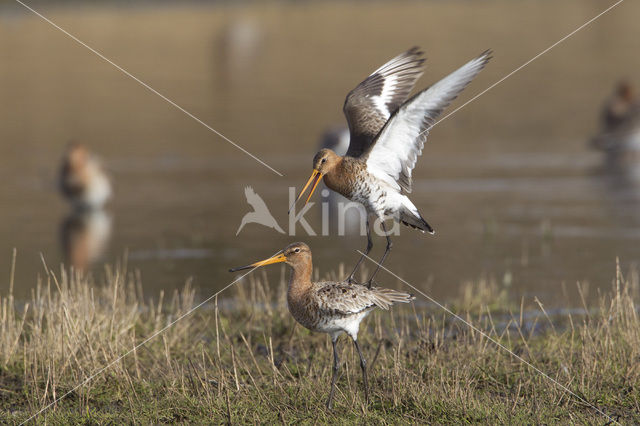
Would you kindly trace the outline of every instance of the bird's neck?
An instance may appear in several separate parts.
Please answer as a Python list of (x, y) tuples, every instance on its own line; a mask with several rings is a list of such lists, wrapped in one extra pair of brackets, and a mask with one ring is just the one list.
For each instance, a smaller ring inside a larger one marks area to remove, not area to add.
[(353, 164), (353, 159), (349, 157), (340, 157), (337, 163), (328, 173), (324, 175), (323, 179), (328, 188), (344, 196), (349, 198), (352, 190), (351, 182), (354, 177), (354, 170), (355, 164)]
[(291, 274), (288, 287), (287, 297), (289, 302), (296, 301), (305, 296), (312, 287), (311, 277), (312, 273), (312, 261), (294, 265), (292, 274)]

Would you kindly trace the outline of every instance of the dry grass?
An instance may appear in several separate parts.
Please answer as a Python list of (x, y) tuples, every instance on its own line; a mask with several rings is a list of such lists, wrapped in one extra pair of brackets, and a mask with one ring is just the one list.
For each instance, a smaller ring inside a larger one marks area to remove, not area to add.
[[(287, 423), (297, 422), (456, 423), (607, 423), (607, 418), (492, 344), (487, 338), (424, 303), (371, 315), (361, 330), (361, 340), (370, 363), (372, 402), (364, 404), (356, 355), (346, 338), (340, 341), (343, 364), (334, 412), (323, 409), (330, 376), (330, 339), (296, 326), (286, 309), (283, 280), (274, 288), (268, 285), (265, 271), (259, 271), (237, 287), (235, 296), (203, 307), (119, 361), (36, 417), (38, 423), (180, 422)], [(85, 277), (49, 271), (33, 291), (32, 299), (22, 305), (9, 296), (0, 298), (0, 423), (19, 423), (28, 419), (195, 305), (197, 296), (189, 285), (169, 299), (145, 300), (139, 278), (122, 265), (106, 271), (100, 283)], [(467, 320), (621, 423), (640, 423), (640, 323), (638, 319), (638, 271), (631, 271), (626, 278), (617, 270), (614, 289), (581, 315), (548, 315), (533, 301), (512, 314), (504, 294), (489, 282), (469, 283), (454, 306)]]

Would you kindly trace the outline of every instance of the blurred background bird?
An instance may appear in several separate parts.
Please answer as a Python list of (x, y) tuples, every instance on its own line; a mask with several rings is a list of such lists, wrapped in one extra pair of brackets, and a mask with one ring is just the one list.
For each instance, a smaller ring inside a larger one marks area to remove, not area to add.
[(602, 108), (599, 133), (591, 141), (591, 145), (595, 148), (605, 152), (608, 165), (612, 167), (625, 167), (628, 162), (637, 162), (640, 158), (640, 100), (631, 81), (624, 79), (619, 82), (611, 96), (606, 100)]
[(109, 179), (100, 162), (88, 149), (85, 145), (75, 142), (70, 144), (63, 158), (60, 176), (60, 188), (63, 195), (71, 204), (73, 209), (87, 210), (103, 208), (112, 195), (112, 187)]
[(62, 221), (60, 227), (60, 236), (62, 251), (68, 265), (81, 272), (87, 271), (90, 266), (103, 257), (108, 245), (112, 229), (112, 219), (110, 214), (104, 210), (105, 205), (112, 195), (111, 183), (99, 160), (91, 153), (85, 145), (73, 142), (69, 145), (63, 158), (59, 181), (61, 193), (69, 202), (71, 206), (71, 211)]

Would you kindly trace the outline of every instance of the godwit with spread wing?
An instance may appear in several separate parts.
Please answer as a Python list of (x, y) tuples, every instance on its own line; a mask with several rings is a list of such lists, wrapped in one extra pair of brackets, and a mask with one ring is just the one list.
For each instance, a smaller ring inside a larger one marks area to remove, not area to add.
[[(412, 184), (411, 173), (422, 150), (429, 130), (443, 111), (484, 67), (490, 59), (490, 51), (485, 52), (435, 84), (407, 100), (408, 96), (417, 80), (423, 73), (422, 53), (415, 47), (391, 60), (374, 72), (347, 95), (343, 109), (349, 125), (350, 143), (346, 156), (340, 156), (328, 149), (320, 150), (313, 159), (313, 172), (296, 201), (301, 198), (311, 184), (308, 202), (321, 178), (329, 188), (356, 202), (363, 203), (369, 216), (379, 219), (386, 235), (387, 245), (379, 264), (368, 281), (368, 287), (390, 251), (392, 244), (383, 220), (389, 216), (406, 225), (424, 232), (434, 233), (433, 229), (425, 220), (416, 207), (405, 194), (411, 192)], [(368, 254), (373, 246), (369, 223), (367, 219), (367, 246), (364, 253)], [(363, 254), (347, 279), (350, 283), (363, 258)]]
[(280, 253), (267, 259), (246, 266), (230, 269), (231, 272), (282, 262), (286, 262), (293, 270), (289, 280), (287, 294), (288, 308), (295, 320), (309, 330), (328, 333), (331, 337), (333, 349), (333, 371), (329, 396), (326, 405), (331, 410), (339, 364), (339, 360), (336, 345), (338, 337), (344, 332), (350, 336), (359, 355), (363, 378), (365, 397), (368, 403), (368, 383), (365, 360), (357, 340), (360, 322), (376, 307), (387, 310), (394, 302), (409, 302), (414, 298), (409, 294), (389, 289), (348, 284), (343, 282), (326, 281), (313, 283), (311, 279), (312, 273), (312, 256), (310, 248), (304, 243), (298, 242), (285, 247)]
[(94, 157), (84, 145), (76, 143), (72, 143), (66, 151), (63, 161), (60, 178), (60, 187), (63, 194), (72, 204), (75, 209), (82, 210), (101, 209), (111, 196), (111, 184), (99, 161)]

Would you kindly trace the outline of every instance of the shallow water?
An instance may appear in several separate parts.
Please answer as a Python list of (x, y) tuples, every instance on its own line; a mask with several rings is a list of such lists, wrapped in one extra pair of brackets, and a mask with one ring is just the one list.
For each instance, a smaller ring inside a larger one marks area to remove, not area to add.
[[(423, 88), (487, 48), (493, 48), (495, 57), (455, 105), (473, 96), (605, 8), (603, 1), (495, 1), (471, 2), (270, 4), (235, 7), (201, 5), (120, 7), (38, 6), (47, 16), (281, 172), (279, 177), (31, 14), (8, 2), (0, 5), (0, 263), (0, 291), (7, 290), (12, 247), (18, 250), (16, 293), (26, 297), (43, 269), (40, 252), (53, 270), (62, 260), (59, 230), (68, 210), (54, 188), (58, 162), (69, 139), (84, 142), (101, 155), (113, 178), (116, 197), (110, 208), (112, 233), (103, 261), (111, 262), (127, 253), (130, 268), (140, 269), (145, 289), (150, 293), (182, 286), (190, 276), (205, 296), (226, 285), (234, 277), (225, 270), (269, 255), (295, 239), (310, 243), (320, 272), (336, 270), (340, 261), (352, 265), (365, 243), (365, 237), (309, 237), (299, 226), (295, 237), (250, 223), (236, 236), (242, 215), (251, 211), (243, 192), (250, 185), (262, 197), (280, 225), (287, 230), (288, 186), (301, 187), (308, 177), (320, 135), (326, 127), (343, 124), (341, 109), (345, 94), (378, 65), (414, 44), (426, 49), (429, 67), (417, 87)], [(441, 300), (458, 294), (461, 283), (488, 275), (509, 286), (512, 297), (536, 296), (545, 303), (576, 302), (575, 282), (587, 280), (593, 287), (608, 288), (615, 273), (615, 258), (619, 257), (624, 269), (640, 257), (640, 183), (630, 176), (602, 173), (600, 154), (589, 151), (585, 143), (596, 130), (599, 105), (622, 75), (640, 82), (637, 48), (640, 30), (635, 21), (640, 4), (627, 2), (434, 128), (415, 171), (414, 202), (438, 232), (432, 237), (404, 228), (386, 265), (393, 271)], [(381, 273), (379, 284), (400, 285), (395, 278)], [(317, 208), (308, 215), (310, 224), (320, 230)], [(385, 239), (377, 238), (373, 256), (381, 255)], [(273, 266), (274, 279), (282, 272)]]

